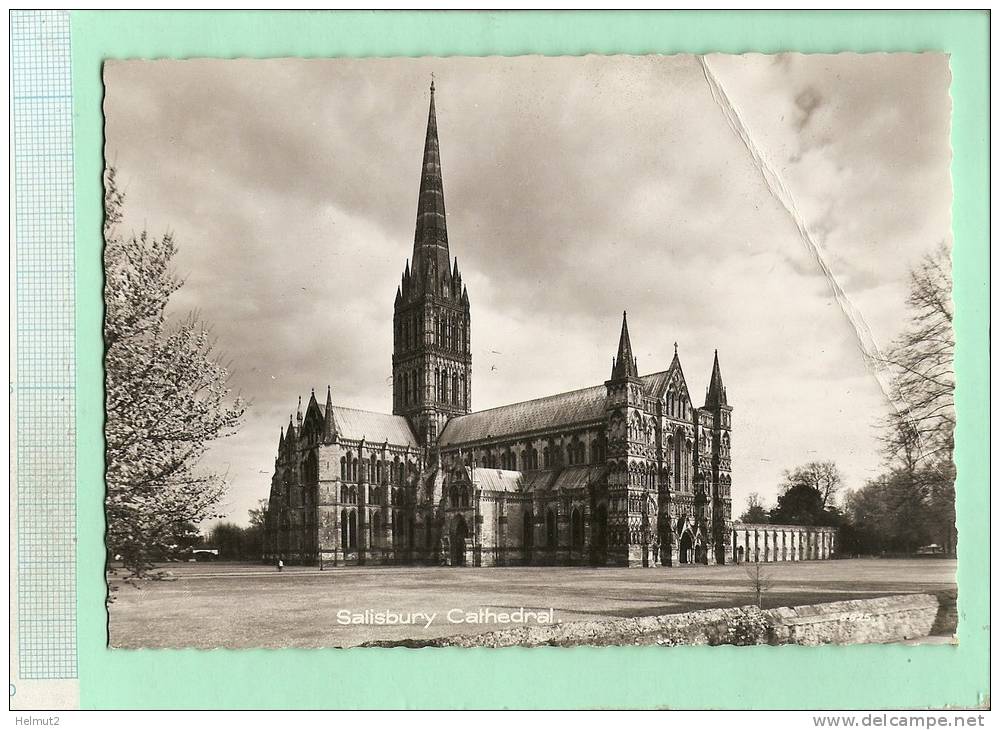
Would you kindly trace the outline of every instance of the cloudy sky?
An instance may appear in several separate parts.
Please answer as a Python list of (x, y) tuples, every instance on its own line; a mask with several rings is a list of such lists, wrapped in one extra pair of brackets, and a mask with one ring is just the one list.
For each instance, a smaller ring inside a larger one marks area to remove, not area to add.
[[(717, 347), (734, 417), (734, 513), (753, 490), (773, 500), (783, 470), (814, 459), (836, 460), (851, 487), (860, 486), (881, 465), (874, 424), (887, 407), (877, 382), (866, 368), (858, 338), (814, 252), (729, 123), (697, 57), (591, 57), (576, 58), (172, 61), (110, 62), (106, 67), (106, 153), (127, 190), (127, 226), (174, 233), (180, 248), (175, 264), (187, 281), (173, 301), (173, 311), (201, 310), (234, 370), (232, 385), (253, 403), (240, 434), (216, 443), (206, 458), (232, 480), (227, 506), (235, 522), (267, 494), (279, 429), (312, 387), (322, 397), (329, 383), (339, 404), (387, 412), (391, 409), (391, 319), (395, 290), (412, 242), (431, 72), (434, 76), (450, 242), (469, 290), (473, 322), (473, 408), (480, 409), (600, 383), (607, 379), (624, 309), (642, 374), (666, 368), (676, 340), (689, 389), (700, 405)], [(783, 184), (810, 239), (879, 344), (887, 344), (904, 324), (908, 268), (950, 233), (949, 68), (945, 55), (711, 56), (707, 66), (756, 147)]]

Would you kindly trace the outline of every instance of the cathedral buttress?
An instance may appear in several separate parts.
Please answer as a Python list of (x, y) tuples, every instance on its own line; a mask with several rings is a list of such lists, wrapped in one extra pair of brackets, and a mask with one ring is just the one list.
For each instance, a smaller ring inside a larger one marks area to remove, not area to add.
[(435, 89), (432, 81), (418, 202), (412, 259), (407, 263), (394, 301), (393, 414), (406, 416), (421, 444), (430, 452), (447, 420), (453, 416), (467, 414), (471, 409), (471, 385), (470, 304), (456, 260), (450, 259), (435, 106)]

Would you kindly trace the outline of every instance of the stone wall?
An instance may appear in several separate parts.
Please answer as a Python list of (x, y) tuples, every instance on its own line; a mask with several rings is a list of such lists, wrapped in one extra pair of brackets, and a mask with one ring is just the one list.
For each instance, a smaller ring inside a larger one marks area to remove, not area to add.
[(881, 643), (921, 637), (929, 634), (939, 608), (938, 599), (930, 594), (909, 594), (870, 599), (855, 600), (805, 606), (771, 609), (766, 612), (771, 628), (772, 643), (784, 643), (804, 645), (867, 643)]
[(613, 645), (710, 645), (798, 644), (803, 645), (866, 643), (882, 643), (928, 636), (938, 610), (937, 597), (927, 594), (905, 594), (888, 597), (763, 610), (750, 606), (714, 609), (656, 616), (568, 622), (550, 625), (532, 625), (478, 634), (386, 642), (368, 642), (365, 646), (420, 648), (438, 646), (475, 647)]

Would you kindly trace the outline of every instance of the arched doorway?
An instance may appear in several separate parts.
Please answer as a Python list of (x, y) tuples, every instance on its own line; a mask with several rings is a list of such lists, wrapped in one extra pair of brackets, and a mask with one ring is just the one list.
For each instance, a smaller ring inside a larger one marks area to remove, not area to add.
[(453, 565), (458, 566), (466, 566), (466, 540), (468, 537), (468, 528), (464, 517), (459, 516), (455, 528), (452, 551), (453, 551)]
[(700, 564), (708, 564), (708, 550), (707, 546), (699, 535), (699, 537), (695, 544), (694, 555), (694, 562)]
[(694, 545), (692, 536), (689, 531), (686, 531), (682, 534), (679, 546), (679, 560), (681, 564), (688, 564), (693, 562), (694, 556)]
[(523, 519), (523, 543), (526, 562), (531, 563), (534, 544), (534, 515), (532, 510), (528, 509), (524, 514)]

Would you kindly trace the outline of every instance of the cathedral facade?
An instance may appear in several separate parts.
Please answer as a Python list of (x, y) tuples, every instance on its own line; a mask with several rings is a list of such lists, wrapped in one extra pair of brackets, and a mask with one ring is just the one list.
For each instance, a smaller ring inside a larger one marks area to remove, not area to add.
[[(821, 528), (733, 525), (731, 510), (731, 413), (717, 351), (702, 407), (694, 406), (676, 349), (667, 369), (640, 376), (624, 314), (609, 379), (591, 387), (477, 412), (471, 410), (472, 367), (470, 299), (457, 264), (450, 254), (432, 83), (412, 257), (406, 264), (393, 302), (392, 415), (335, 406), (329, 386), (322, 406), (314, 394), (280, 432), (267, 509), (265, 559), (325, 565), (403, 564), (475, 566), (514, 565), (603, 565), (645, 567), (701, 563), (830, 557), (834, 538)], [(779, 529), (801, 547), (779, 553), (776, 544)]]

